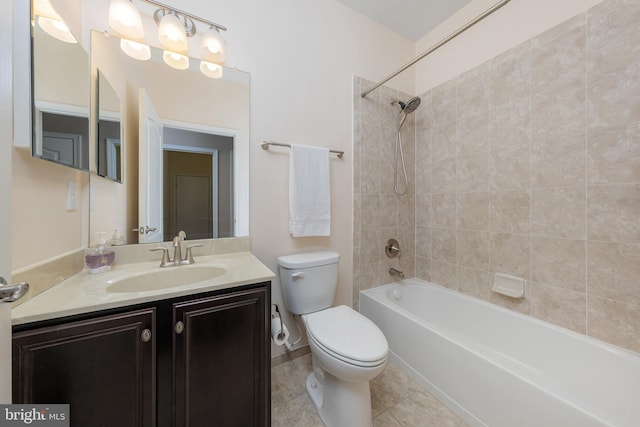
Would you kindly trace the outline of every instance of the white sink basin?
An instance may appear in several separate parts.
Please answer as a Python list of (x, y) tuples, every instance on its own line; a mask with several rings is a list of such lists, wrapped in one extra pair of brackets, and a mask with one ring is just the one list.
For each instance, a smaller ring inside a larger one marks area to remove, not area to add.
[(226, 273), (225, 269), (220, 267), (206, 266), (187, 266), (183, 267), (168, 267), (164, 269), (150, 272), (142, 273), (120, 279), (113, 280), (110, 285), (105, 289), (109, 292), (120, 293), (150, 291), (176, 287), (189, 284), (202, 282), (222, 275)]

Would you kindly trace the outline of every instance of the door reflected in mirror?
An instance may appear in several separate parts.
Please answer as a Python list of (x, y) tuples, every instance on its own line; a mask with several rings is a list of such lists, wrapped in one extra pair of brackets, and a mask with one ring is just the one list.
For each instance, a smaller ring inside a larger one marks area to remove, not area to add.
[(233, 137), (217, 135), (215, 129), (203, 130), (187, 130), (165, 126), (163, 130), (163, 166), (164, 187), (163, 191), (164, 205), (164, 241), (170, 240), (182, 230), (191, 238), (197, 239), (233, 237)]
[(104, 33), (92, 32), (91, 64), (101, 78), (108, 80), (120, 102), (122, 131), (121, 185), (91, 178), (92, 204), (90, 215), (90, 236), (101, 230), (109, 235), (113, 229), (125, 230), (126, 243), (169, 242), (181, 230), (187, 231), (187, 239), (248, 236), (249, 179), (250, 77), (246, 72), (225, 68), (221, 79), (213, 79), (200, 73), (198, 59), (191, 57), (189, 70), (179, 71), (167, 66), (162, 59), (162, 50), (151, 47), (151, 60), (138, 61), (123, 54), (120, 48), (120, 39)]
[(98, 134), (97, 138), (96, 155), (97, 175), (118, 182), (122, 182), (122, 154), (121, 115), (120, 100), (115, 91), (103, 73), (98, 70), (97, 74), (98, 78), (97, 87), (98, 113), (97, 130)]
[(89, 170), (89, 55), (79, 43), (68, 32), (66, 37), (51, 30), (59, 28), (60, 24), (52, 23), (52, 20), (40, 15), (41, 11), (34, 5), (32, 20), (32, 92), (33, 135), (32, 148), (33, 156), (82, 170)]

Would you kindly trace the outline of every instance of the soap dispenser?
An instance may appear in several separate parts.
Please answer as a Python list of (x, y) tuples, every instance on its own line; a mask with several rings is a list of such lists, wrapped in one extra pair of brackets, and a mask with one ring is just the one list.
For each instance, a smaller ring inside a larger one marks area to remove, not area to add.
[(97, 244), (87, 250), (85, 257), (85, 262), (91, 274), (93, 274), (105, 272), (110, 270), (115, 258), (115, 252), (108, 247), (104, 236), (105, 232), (97, 232)]
[(114, 228), (113, 231), (111, 239), (108, 242), (109, 245), (114, 246), (120, 246), (125, 244), (124, 236), (120, 233), (120, 229), (118, 228)]

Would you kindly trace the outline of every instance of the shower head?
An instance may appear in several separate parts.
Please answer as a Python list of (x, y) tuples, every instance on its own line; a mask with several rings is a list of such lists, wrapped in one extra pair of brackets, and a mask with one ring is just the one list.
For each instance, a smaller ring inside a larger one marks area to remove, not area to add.
[(396, 100), (392, 101), (392, 105), (397, 103), (400, 107), (402, 112), (406, 113), (404, 114), (409, 114), (414, 112), (419, 106), (421, 102), (421, 98), (419, 97), (414, 97), (410, 99), (406, 102), (406, 103), (402, 101)]
[(421, 102), (421, 98), (419, 97), (414, 97), (410, 99), (405, 103), (400, 103), (402, 109), (405, 114), (409, 114), (414, 112), (419, 106)]
[(401, 119), (399, 125), (399, 130), (401, 129), (408, 115), (414, 112), (419, 106), (421, 102), (421, 98), (416, 96), (417, 97), (410, 98), (406, 103), (398, 100), (393, 100), (391, 103), (392, 105), (397, 104), (401, 107)]

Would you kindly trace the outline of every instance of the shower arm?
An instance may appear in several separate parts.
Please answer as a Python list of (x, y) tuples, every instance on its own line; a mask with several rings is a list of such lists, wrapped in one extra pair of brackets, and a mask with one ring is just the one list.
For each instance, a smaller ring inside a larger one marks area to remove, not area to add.
[(415, 64), (462, 33), (499, 9), (511, 1), (512, 0), (502, 0), (497, 3), (472, 20), (467, 23), (439, 42), (419, 55), (396, 71), (385, 78), (372, 87), (360, 93), (362, 98), (366, 97), (371, 92), (377, 89), (385, 83)]

